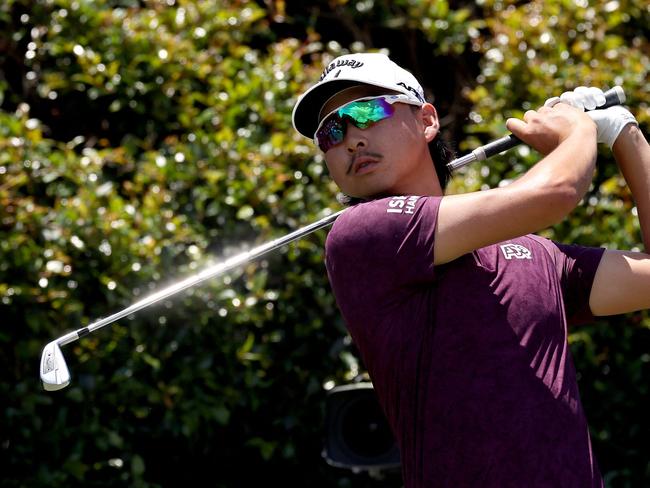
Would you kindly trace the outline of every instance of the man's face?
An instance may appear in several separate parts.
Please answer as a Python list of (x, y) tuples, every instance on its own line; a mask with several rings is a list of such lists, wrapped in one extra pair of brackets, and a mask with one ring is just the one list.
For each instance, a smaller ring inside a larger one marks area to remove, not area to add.
[[(364, 198), (400, 194), (442, 194), (428, 150), (428, 140), (433, 138), (425, 130), (428, 123), (422, 115), (422, 109), (414, 106), (401, 103), (394, 103), (395, 112), (392, 116), (376, 123), (365, 129), (361, 129), (348, 122), (344, 140), (325, 152), (325, 160), (331, 176), (344, 193), (352, 197)], [(330, 99), (322, 109), (321, 114), (326, 115), (338, 108), (356, 99), (390, 93), (391, 92), (368, 86), (359, 86), (344, 91)], [(435, 116), (435, 109), (427, 103), (430, 108)], [(437, 134), (437, 116), (435, 120)]]

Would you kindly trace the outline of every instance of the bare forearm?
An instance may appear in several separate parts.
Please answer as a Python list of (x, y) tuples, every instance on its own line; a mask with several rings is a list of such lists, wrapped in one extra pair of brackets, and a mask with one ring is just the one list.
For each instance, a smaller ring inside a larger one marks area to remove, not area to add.
[(531, 182), (535, 185), (548, 186), (561, 189), (570, 197), (571, 203), (571, 210), (580, 201), (586, 192), (592, 180), (596, 159), (596, 152), (595, 131), (593, 126), (589, 125), (574, 132), (521, 178), (519, 183), (524, 184)]
[(625, 127), (617, 139), (613, 147), (614, 155), (621, 171), (631, 191), (636, 204), (642, 237), (646, 252), (650, 251), (650, 147), (639, 127), (631, 124)]
[[(555, 193), (559, 198), (558, 202), (561, 208), (561, 219), (576, 206), (588, 188), (592, 178), (596, 157), (596, 140), (597, 128), (594, 122), (580, 110), (561, 103), (551, 108), (543, 107), (537, 111), (528, 111), (524, 116), (524, 120), (508, 119), (507, 126), (515, 135), (545, 155), (545, 157), (512, 185), (527, 187), (534, 193), (549, 193), (551, 198)], [(554, 199), (550, 198), (546, 201), (549, 212), (554, 212)], [(556, 127), (558, 131), (554, 132), (552, 127)], [(569, 205), (568, 210), (565, 204)]]
[(568, 137), (523, 176), (511, 184), (501, 188), (465, 194), (446, 196), (440, 203), (434, 248), (434, 264), (443, 264), (475, 249), (544, 229), (561, 221), (572, 211), (588, 187), (594, 169), (595, 153), (595, 131), (588, 126), (586, 131), (577, 131)]
[(508, 119), (507, 126), (514, 134), (546, 155), (541, 161), (510, 185), (486, 191), (444, 197), (440, 203), (434, 246), (434, 264), (443, 264), (473, 250), (508, 239), (541, 230), (562, 220), (577, 204), (589, 186), (595, 165), (596, 151), (596, 126), (583, 112), (562, 103), (553, 108), (543, 107), (538, 111), (527, 111), (523, 119)]

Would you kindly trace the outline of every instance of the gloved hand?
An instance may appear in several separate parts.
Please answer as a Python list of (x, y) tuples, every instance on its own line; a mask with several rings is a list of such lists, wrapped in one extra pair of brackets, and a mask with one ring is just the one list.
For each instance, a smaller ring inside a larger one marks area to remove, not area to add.
[(632, 123), (638, 126), (638, 123), (633, 115), (621, 105), (617, 105), (604, 109), (594, 110), (598, 107), (604, 104), (606, 100), (602, 90), (594, 87), (587, 87), (581, 86), (572, 91), (565, 92), (559, 97), (553, 97), (545, 101), (545, 106), (552, 106), (560, 102), (568, 104), (581, 109), (590, 111), (586, 114), (597, 124), (597, 139), (599, 143), (606, 143), (611, 149), (614, 144), (618, 136), (625, 126)]

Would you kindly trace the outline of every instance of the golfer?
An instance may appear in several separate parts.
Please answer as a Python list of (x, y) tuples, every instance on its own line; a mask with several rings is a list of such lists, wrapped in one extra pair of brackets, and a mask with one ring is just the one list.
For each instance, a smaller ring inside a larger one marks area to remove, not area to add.
[(440, 123), (434, 106), (426, 101), (421, 86), (413, 76), (382, 54), (353, 54), (337, 58), (327, 66), (320, 80), (298, 99), (293, 115), (294, 128), (314, 141), (323, 152), (330, 175), (344, 193), (357, 202), (337, 219), (326, 241), (326, 266), (337, 303), (370, 375), (380, 403), (399, 445), (405, 487), (603, 487), (603, 481), (594, 455), (567, 340), (568, 327), (601, 316), (650, 308), (650, 255), (560, 244), (531, 234), (562, 221), (578, 204), (591, 184), (599, 141), (609, 145), (636, 201), (645, 247), (650, 246), (650, 149), (631, 113), (620, 106), (586, 113), (582, 110), (605, 103), (600, 89), (580, 88), (506, 123), (509, 130), (543, 155), (539, 162), (508, 186), (468, 194), (444, 195), (446, 152), (440, 141)]

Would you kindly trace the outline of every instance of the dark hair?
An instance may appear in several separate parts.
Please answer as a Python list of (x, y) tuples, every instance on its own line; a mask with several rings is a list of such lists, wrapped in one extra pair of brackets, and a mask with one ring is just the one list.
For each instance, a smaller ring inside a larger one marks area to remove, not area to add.
[(455, 153), (449, 144), (445, 140), (440, 132), (428, 145), (429, 149), (441, 187), (444, 190), (447, 186), (451, 178), (451, 169), (447, 166), (455, 157)]
[[(428, 147), (441, 188), (444, 190), (451, 179), (451, 170), (446, 165), (453, 160), (456, 155), (450, 145), (446, 142), (440, 131), (433, 140), (428, 143)], [(339, 194), (337, 199), (341, 204), (351, 206), (366, 201), (365, 199), (354, 197), (343, 194)]]

